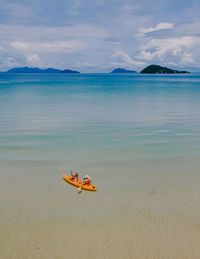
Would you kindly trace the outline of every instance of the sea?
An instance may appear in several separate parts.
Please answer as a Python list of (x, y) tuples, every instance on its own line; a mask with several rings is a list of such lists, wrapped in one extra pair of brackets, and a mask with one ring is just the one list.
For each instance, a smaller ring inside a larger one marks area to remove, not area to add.
[[(124, 259), (128, 258), (145, 259), (200, 259), (200, 84), (200, 74), (149, 75), (135, 74), (17, 74), (1, 73), (0, 78), (0, 258), (6, 259), (31, 258), (50, 259), (67, 258), (107, 258)], [(79, 172), (79, 177), (83, 178), (86, 174), (92, 177), (92, 183), (97, 187), (97, 192), (83, 191), (79, 193), (76, 188), (63, 180), (62, 174), (69, 174), (71, 169)]]

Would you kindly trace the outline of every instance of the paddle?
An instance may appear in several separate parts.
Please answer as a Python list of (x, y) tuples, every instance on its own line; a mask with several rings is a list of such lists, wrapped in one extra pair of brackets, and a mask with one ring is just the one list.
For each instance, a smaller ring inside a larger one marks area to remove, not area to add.
[(80, 193), (82, 189), (82, 186), (78, 186), (80, 187), (77, 187), (77, 192)]
[[(82, 189), (83, 183), (80, 182), (81, 185), (78, 187), (77, 186), (77, 191), (80, 193)], [(81, 181), (83, 182), (82, 179)]]
[(82, 183), (80, 182), (81, 185), (77, 187), (77, 192), (79, 192), (80, 193), (82, 189)]

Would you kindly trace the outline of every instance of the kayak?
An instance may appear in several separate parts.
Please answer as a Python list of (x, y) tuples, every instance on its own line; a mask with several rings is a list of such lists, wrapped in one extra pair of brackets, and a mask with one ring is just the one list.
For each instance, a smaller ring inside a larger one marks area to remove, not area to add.
[(77, 187), (82, 187), (80, 188), (85, 190), (92, 191), (96, 191), (96, 187), (93, 185), (92, 184), (88, 185), (82, 185), (83, 180), (78, 179), (78, 181), (76, 181), (76, 182), (72, 180), (72, 176), (66, 175), (63, 174), (62, 176), (64, 179), (65, 180), (69, 183)]

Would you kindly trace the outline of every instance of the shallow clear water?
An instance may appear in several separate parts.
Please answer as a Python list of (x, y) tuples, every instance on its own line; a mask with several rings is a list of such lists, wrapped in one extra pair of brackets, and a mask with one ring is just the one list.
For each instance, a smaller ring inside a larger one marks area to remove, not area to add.
[[(0, 212), (0, 256), (4, 258), (156, 258), (200, 258), (199, 242), (200, 236), (200, 169), (200, 75), (121, 75), (91, 74), (70, 75), (0, 74)], [(75, 189), (62, 180), (61, 175), (71, 168), (79, 171), (81, 177), (88, 173), (99, 190), (95, 193), (83, 192), (79, 195)]]

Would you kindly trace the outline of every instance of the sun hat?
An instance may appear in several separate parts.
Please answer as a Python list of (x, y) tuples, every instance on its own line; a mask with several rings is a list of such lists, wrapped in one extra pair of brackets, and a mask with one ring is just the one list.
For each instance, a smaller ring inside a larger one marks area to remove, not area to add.
[(87, 175), (86, 174), (84, 178), (89, 179), (91, 182), (91, 177)]

